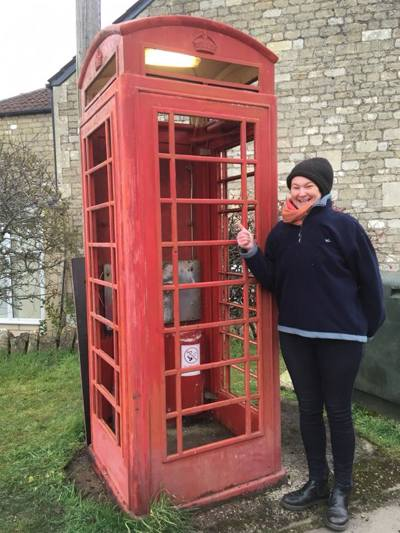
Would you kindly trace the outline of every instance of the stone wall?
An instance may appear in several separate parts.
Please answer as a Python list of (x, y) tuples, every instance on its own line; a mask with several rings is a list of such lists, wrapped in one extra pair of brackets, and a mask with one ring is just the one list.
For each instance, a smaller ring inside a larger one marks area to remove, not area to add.
[(42, 335), (37, 331), (30, 330), (16, 331), (12, 328), (5, 329), (0, 329), (0, 357), (9, 355), (14, 353), (19, 354), (60, 349), (64, 350), (73, 351), (77, 349), (77, 332), (75, 327), (71, 326), (65, 326), (61, 331), (58, 338), (48, 333)]
[(331, 160), (336, 174), (334, 197), (338, 206), (357, 217), (368, 231), (377, 249), (382, 269), (400, 272), (400, 3), (396, 0), (271, 0), (257, 1), (235, 0), (155, 0), (140, 16), (181, 14), (211, 18), (229, 24), (253, 36), (276, 52), (280, 59), (276, 66), (276, 90), (278, 98), (278, 149), (280, 196), (285, 195), (285, 177), (294, 164), (305, 157), (324, 156)]
[(54, 155), (53, 144), (52, 121), (50, 112), (41, 114), (23, 115), (5, 117), (0, 117), (0, 139), (7, 141), (10, 139), (21, 140), (36, 154), (49, 163), (48, 168), (50, 173), (54, 174)]
[(63, 195), (70, 202), (72, 223), (76, 231), (80, 248), (82, 248), (82, 223), (82, 192), (80, 172), (79, 122), (78, 109), (78, 94), (76, 84), (76, 75), (72, 74), (63, 84), (53, 87), (54, 138), (55, 138), (56, 161), (57, 177), (58, 186)]

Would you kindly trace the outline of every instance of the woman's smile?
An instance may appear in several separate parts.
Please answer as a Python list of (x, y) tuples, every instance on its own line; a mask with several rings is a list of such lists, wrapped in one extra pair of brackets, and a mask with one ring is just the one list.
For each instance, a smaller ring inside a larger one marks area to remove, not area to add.
[(290, 193), (290, 197), (295, 206), (299, 208), (303, 205), (307, 203), (312, 201), (316, 202), (320, 197), (321, 199), (321, 194), (316, 184), (308, 178), (300, 176), (297, 176), (292, 179), (291, 184)]

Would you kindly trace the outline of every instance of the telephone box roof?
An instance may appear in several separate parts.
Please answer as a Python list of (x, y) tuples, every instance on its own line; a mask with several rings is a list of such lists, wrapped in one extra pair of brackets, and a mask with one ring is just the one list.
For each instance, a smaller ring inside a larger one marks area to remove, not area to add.
[(124, 36), (137, 31), (158, 27), (179, 26), (191, 26), (210, 31), (213, 31), (227, 35), (247, 45), (266, 57), (266, 59), (273, 63), (277, 62), (278, 58), (274, 53), (261, 43), (252, 37), (232, 27), (222, 23), (203, 18), (184, 15), (170, 16), (149, 17), (111, 25), (105, 28), (98, 33), (88, 50), (81, 68), (78, 85), (81, 88), (88, 66), (93, 55), (99, 46), (107, 37), (118, 34)]

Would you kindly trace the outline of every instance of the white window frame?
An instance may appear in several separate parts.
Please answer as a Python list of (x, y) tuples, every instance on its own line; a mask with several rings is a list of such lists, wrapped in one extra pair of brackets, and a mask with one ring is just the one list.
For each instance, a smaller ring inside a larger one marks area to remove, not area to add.
[[(0, 317), (0, 325), (28, 325), (39, 326), (41, 322), (45, 319), (45, 310), (42, 302), (45, 296), (45, 286), (44, 273), (41, 269), (39, 272), (39, 280), (40, 306), (40, 318), (17, 318), (13, 317), (13, 307), (10, 302), (6, 302), (7, 317)], [(4, 245), (10, 247), (11, 245), (11, 241), (10, 234), (5, 234), (5, 240)], [(8, 280), (9, 284), (9, 289), (11, 289), (11, 280)]]

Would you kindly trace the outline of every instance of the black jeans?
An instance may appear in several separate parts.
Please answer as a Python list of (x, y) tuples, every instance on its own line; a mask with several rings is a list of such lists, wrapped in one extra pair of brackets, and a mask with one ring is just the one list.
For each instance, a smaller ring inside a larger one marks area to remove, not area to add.
[(280, 333), (281, 350), (295, 390), (299, 405), (301, 433), (308, 463), (310, 479), (319, 480), (326, 478), (328, 471), (326, 459), (326, 437), (323, 410), (325, 406), (330, 428), (335, 480), (336, 485), (348, 487), (352, 485), (352, 469), (354, 457), (355, 439), (352, 417), (351, 404), (353, 386), (363, 354), (363, 343), (350, 341), (323, 339), (311, 339), (292, 334)]

